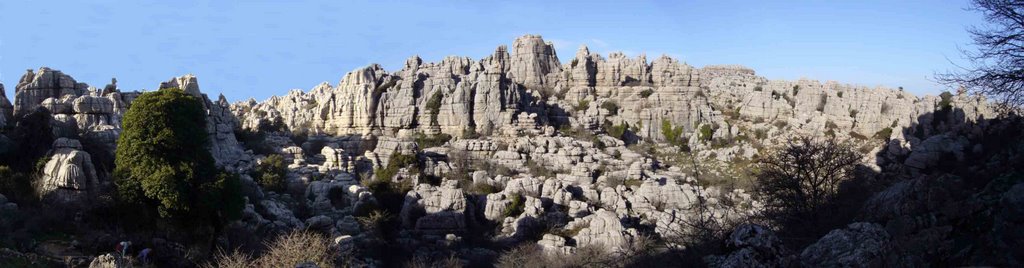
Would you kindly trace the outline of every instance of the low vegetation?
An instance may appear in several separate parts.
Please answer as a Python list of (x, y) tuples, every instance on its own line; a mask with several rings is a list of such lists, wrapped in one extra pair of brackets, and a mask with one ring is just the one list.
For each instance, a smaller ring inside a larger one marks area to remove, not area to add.
[(299, 265), (314, 265), (318, 267), (336, 267), (335, 261), (339, 255), (338, 251), (324, 235), (302, 231), (296, 231), (278, 237), (266, 245), (267, 250), (259, 256), (254, 258), (242, 252), (222, 253), (216, 256), (214, 262), (206, 265), (205, 267), (234, 268), (244, 268), (253, 267), (266, 268), (289, 267), (302, 267)]
[(442, 133), (434, 135), (428, 135), (420, 133), (417, 133), (415, 137), (416, 142), (420, 148), (427, 148), (444, 146), (444, 145), (453, 138), (450, 135)]
[(425, 105), (425, 107), (430, 117), (430, 122), (431, 126), (438, 126), (438, 120), (437, 120), (440, 109), (442, 98), (442, 94), (440, 90), (436, 90), (430, 98)]
[(629, 129), (629, 124), (625, 122), (622, 122), (614, 126), (610, 121), (606, 121), (603, 125), (604, 130), (606, 134), (617, 139), (624, 140), (625, 135)]
[(282, 155), (276, 154), (272, 154), (263, 159), (254, 169), (251, 174), (258, 184), (266, 190), (281, 192), (286, 188), (286, 177), (288, 170), (287, 166)]
[(711, 124), (704, 124), (700, 126), (700, 133), (698, 138), (703, 141), (707, 142), (712, 140), (715, 131)]
[(610, 116), (611, 115), (617, 115), (619, 110), (619, 107), (617, 103), (613, 101), (604, 101), (606, 102), (602, 103), (600, 107), (608, 111)]
[(640, 90), (639, 94), (641, 98), (645, 98), (645, 99), (652, 95), (654, 93), (653, 89), (645, 89), (641, 91)]

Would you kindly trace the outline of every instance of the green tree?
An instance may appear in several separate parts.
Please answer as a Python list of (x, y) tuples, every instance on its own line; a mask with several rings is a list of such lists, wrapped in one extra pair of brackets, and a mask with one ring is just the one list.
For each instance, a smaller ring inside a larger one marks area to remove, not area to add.
[(0, 193), (19, 202), (24, 202), (34, 198), (34, 192), (31, 184), (30, 177), (25, 175), (26, 174), (16, 172), (7, 166), (0, 166)]
[(163, 89), (158, 91), (145, 93), (135, 100), (125, 115), (116, 153), (114, 179), (120, 198), (130, 204), (139, 204), (150, 209), (155, 209), (161, 218), (172, 218), (187, 224), (211, 224), (217, 229), (225, 218), (237, 218), (244, 205), (237, 175), (218, 171), (214, 164), (214, 160), (208, 149), (208, 141), (206, 129), (206, 113), (201, 100), (178, 89)]
[(47, 155), (56, 137), (54, 137), (50, 123), (51, 119), (51, 115), (45, 108), (37, 108), (37, 109), (19, 118), (14, 127), (9, 134), (11, 147), (3, 156), (0, 160), (10, 165), (9, 167), (15, 172), (28, 173), (32, 172), (33, 166), (37, 160)]

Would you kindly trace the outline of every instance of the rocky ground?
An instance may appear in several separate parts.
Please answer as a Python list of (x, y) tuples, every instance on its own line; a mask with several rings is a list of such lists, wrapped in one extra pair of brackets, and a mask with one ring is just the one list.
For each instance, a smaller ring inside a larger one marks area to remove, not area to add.
[[(411, 256), (439, 259), (455, 256), (464, 264), (493, 263), (503, 250), (518, 244), (535, 244), (548, 254), (571, 254), (586, 247), (619, 253), (644, 236), (664, 241), (655, 251), (672, 250), (675, 242), (689, 237), (694, 218), (736, 227), (724, 244), (730, 250), (704, 259), (711, 266), (927, 266), (946, 252), (960, 253), (957, 258), (1001, 265), (1020, 265), (1020, 252), (982, 256), (985, 250), (1019, 251), (1022, 189), (1017, 179), (1001, 179), (999, 185), (956, 188), (980, 174), (938, 175), (939, 166), (951, 162), (1001, 166), (1019, 163), (1016, 153), (986, 140), (1015, 135), (1001, 132), (1006, 126), (984, 99), (963, 94), (919, 97), (899, 89), (861, 87), (833, 82), (769, 80), (742, 66), (694, 67), (666, 56), (629, 58), (619, 52), (603, 57), (583, 47), (564, 65), (551, 45), (538, 36), (526, 35), (481, 60), (453, 56), (431, 64), (412, 56), (401, 70), (389, 73), (376, 64), (349, 72), (335, 86), (325, 82), (308, 91), (295, 90), (263, 101), (250, 100), (229, 104), (222, 95), (214, 101), (200, 91), (197, 78), (188, 74), (160, 84), (159, 88), (179, 88), (204, 100), (212, 153), (219, 167), (242, 173), (247, 202), (242, 219), (232, 223), (216, 240), (218, 248), (250, 247), (276, 235), (302, 229), (327, 233), (355, 266), (392, 265), (376, 250), (381, 243)], [(887, 180), (863, 206), (869, 213), (799, 249), (787, 248), (769, 227), (747, 221), (760, 212), (762, 204), (753, 193), (752, 169), (759, 159), (795, 136), (833, 137), (855, 144), (864, 155), (863, 166)], [(55, 141), (43, 167), (37, 192), (48, 205), (84, 211), (103, 203), (111, 188), (110, 169), (96, 165), (95, 155), (113, 155), (122, 116), (139, 92), (121, 92), (114, 81), (103, 89), (92, 88), (59, 71), (43, 68), (25, 73), (17, 86), (13, 105), (0, 93), (0, 126), (38, 109), (49, 111)], [(288, 165), (286, 189), (270, 191), (259, 186), (251, 171), (271, 154), (282, 155)], [(975, 231), (978, 244), (964, 248), (960, 231), (980, 213), (994, 229)], [(383, 207), (399, 226), (385, 232), (361, 220)], [(173, 252), (179, 247), (167, 236), (150, 236), (139, 242), (161, 244)], [(1, 210), (17, 212), (20, 207), (0, 197)], [(63, 261), (63, 255), (35, 250), (46, 259)]]

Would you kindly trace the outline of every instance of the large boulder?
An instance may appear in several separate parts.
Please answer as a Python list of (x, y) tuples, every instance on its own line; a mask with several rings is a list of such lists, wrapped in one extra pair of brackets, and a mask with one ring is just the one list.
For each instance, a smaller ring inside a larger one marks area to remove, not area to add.
[(890, 236), (882, 226), (874, 223), (857, 222), (848, 225), (847, 228), (834, 230), (830, 232), (816, 242), (805, 248), (800, 255), (800, 259), (803, 264), (810, 267), (879, 267), (884, 264), (883, 255), (890, 250)]
[(46, 200), (64, 204), (79, 203), (91, 194), (95, 193), (99, 186), (99, 181), (90, 155), (82, 150), (82, 146), (78, 140), (63, 138), (58, 138), (53, 145), (53, 151), (43, 169), (39, 185), (39, 194)]
[(791, 262), (790, 253), (773, 231), (767, 227), (755, 224), (743, 224), (738, 227), (731, 233), (726, 242), (726, 246), (730, 248), (730, 252), (721, 256), (710, 256), (705, 259), (711, 267), (789, 267), (794, 265)]
[(442, 181), (442, 186), (434, 186), (427, 184), (420, 184), (406, 195), (400, 217), (404, 226), (420, 231), (438, 233), (461, 231), (467, 227), (466, 216), (469, 206), (462, 189), (458, 188), (458, 182), (453, 180)]
[(610, 252), (612, 252), (625, 246), (628, 241), (637, 236), (637, 230), (630, 228), (625, 228), (621, 222), (620, 217), (613, 212), (601, 209), (589, 216), (573, 221), (566, 226), (567, 229), (574, 229), (579, 228), (579, 232), (573, 237), (576, 241), (579, 247), (592, 246), (598, 247)]
[(117, 258), (111, 253), (98, 256), (89, 264), (89, 268), (115, 268), (119, 267), (117, 263)]

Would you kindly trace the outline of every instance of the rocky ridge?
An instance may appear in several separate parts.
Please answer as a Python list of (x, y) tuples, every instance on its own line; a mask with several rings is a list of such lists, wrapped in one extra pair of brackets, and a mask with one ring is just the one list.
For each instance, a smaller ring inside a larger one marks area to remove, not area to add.
[[(418, 252), (460, 249), (460, 256), (489, 256), (497, 253), (481, 248), (460, 248), (462, 238), (482, 229), (504, 243), (536, 243), (547, 253), (572, 253), (584, 246), (617, 253), (644, 235), (685, 239), (688, 221), (707, 213), (720, 222), (736, 221), (758, 212), (762, 205), (742, 187), (709, 183), (711, 176), (738, 180), (738, 169), (795, 135), (831, 135), (866, 146), (864, 163), (876, 170), (902, 166), (915, 173), (936, 166), (947, 153), (965, 159), (975, 147), (965, 133), (978, 132), (976, 124), (995, 115), (984, 99), (964, 94), (920, 97), (898, 90), (847, 85), (834, 82), (768, 80), (747, 67), (726, 65), (697, 68), (666, 56), (649, 61), (644, 54), (634, 59), (617, 52), (604, 57), (581, 47), (567, 65), (559, 60), (552, 45), (538, 36), (526, 35), (481, 60), (450, 56), (437, 63), (425, 63), (418, 57), (409, 58), (403, 68), (391, 74), (376, 64), (347, 73), (335, 86), (325, 82), (306, 92), (297, 89), (261, 102), (251, 100), (229, 104), (222, 95), (215, 102), (200, 91), (197, 77), (188, 74), (159, 84), (159, 88), (179, 88), (204, 101), (212, 152), (219, 166), (241, 173), (248, 202), (241, 220), (231, 223), (228, 229), (263, 238), (296, 229), (321, 230), (348, 247), (374, 240), (360, 221), (366, 210), (382, 206), (368, 182), (381, 180), (404, 185), (400, 211), (393, 211), (403, 227), (397, 238), (403, 248)], [(96, 141), (113, 153), (122, 116), (139, 92), (119, 92), (115, 80), (102, 90), (91, 88), (59, 71), (44, 68), (26, 73), (17, 87), (14, 106), (0, 98), (1, 123), (42, 108), (50, 113), (56, 141), (43, 173), (41, 193), (65, 202), (74, 202), (110, 179), (99, 173), (77, 139)], [(849, 265), (879, 262), (880, 251), (905, 238), (876, 223), (860, 222), (834, 231), (802, 250), (785, 249), (765, 226), (744, 225), (737, 229), (727, 244), (736, 251), (709, 259), (709, 263), (727, 266)], [(266, 192), (247, 173), (268, 154), (282, 154), (288, 163), (287, 190)], [(895, 185), (875, 198), (894, 198), (905, 206), (876, 205), (879, 211), (899, 210), (883, 221), (892, 221), (917, 209), (912, 189), (926, 187), (908, 182)], [(241, 130), (265, 134), (266, 152), (253, 150), (237, 138)], [(238, 247), (244, 239), (225, 234), (217, 240), (224, 247)], [(999, 223), (1007, 229), (1019, 223), (1010, 212)], [(1008, 194), (999, 201), (1012, 204), (1021, 198)]]

